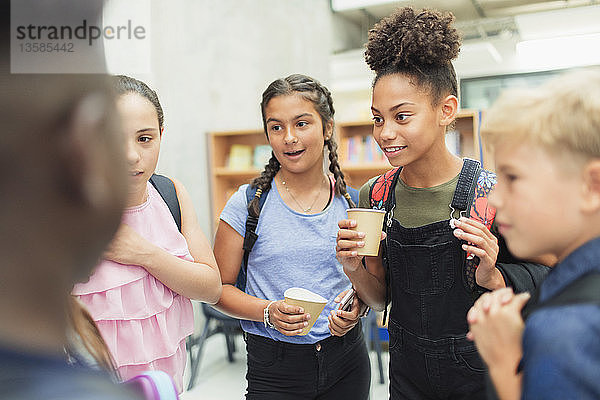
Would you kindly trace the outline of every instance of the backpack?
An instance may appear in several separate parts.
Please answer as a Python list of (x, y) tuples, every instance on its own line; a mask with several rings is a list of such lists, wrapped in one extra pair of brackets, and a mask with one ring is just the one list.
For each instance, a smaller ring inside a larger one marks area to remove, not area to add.
[[(534, 295), (526, 304), (522, 310), (523, 321), (525, 320), (535, 312), (541, 309), (555, 307), (578, 304), (596, 304), (600, 306), (600, 272), (591, 272), (578, 278), (564, 288), (555, 296), (543, 302), (539, 302), (539, 289)], [(488, 372), (486, 375), (486, 388), (488, 400), (498, 400), (499, 398)]]
[(180, 206), (174, 184), (168, 177), (161, 175), (153, 174), (149, 181), (153, 185), (165, 202), (174, 219), (180, 233), (181, 231), (182, 222), (181, 215)]
[[(459, 211), (459, 216), (467, 216), (480, 222), (490, 229), (494, 220), (496, 210), (488, 204), (488, 196), (496, 182), (496, 175), (492, 172), (484, 170), (479, 162), (465, 157), (450, 207), (453, 216), (455, 211)], [(387, 211), (384, 223), (383, 230), (387, 232), (387, 228), (391, 226), (395, 204), (391, 204), (391, 195), (396, 186), (402, 167), (396, 167), (377, 177), (371, 186), (369, 192), (369, 199), (371, 208)], [(386, 306), (384, 310), (383, 321), (384, 325), (387, 317), (387, 304), (389, 304), (389, 261), (387, 255), (387, 241), (383, 241), (381, 245), (382, 251), (382, 259), (385, 270), (385, 281), (386, 285), (385, 302)], [(478, 258), (468, 254), (465, 267), (469, 286), (473, 289), (475, 298), (479, 289), (472, 278), (479, 262)]]
[[(492, 172), (484, 170), (478, 161), (467, 158), (465, 158), (457, 184), (457, 189), (454, 194), (450, 207), (453, 211), (458, 210), (461, 216), (469, 215), (469, 217), (477, 220), (482, 223), (489, 229), (493, 222), (496, 210), (488, 205), (488, 196), (496, 182), (496, 175)], [(389, 226), (393, 217), (393, 210), (396, 204), (389, 204), (391, 191), (395, 188), (402, 167), (397, 167), (377, 177), (371, 186), (369, 193), (370, 205), (373, 209), (385, 210), (388, 214), (386, 217), (386, 224)]]
[[(236, 285), (241, 291), (245, 292), (247, 277), (248, 257), (258, 237), (256, 230), (258, 223), (258, 217), (248, 214), (245, 226), (245, 234), (243, 244), (243, 248), (244, 252), (241, 267), (237, 279)], [(250, 185), (246, 189), (246, 196), (247, 204), (250, 204), (254, 197), (258, 197), (259, 201), (259, 216), (267, 196), (266, 196), (269, 190), (264, 191)], [(359, 191), (349, 186), (346, 186), (346, 190), (352, 199), (352, 200), (357, 206)]]
[(539, 289), (534, 295), (526, 304), (522, 311), (522, 315), (525, 320), (533, 313), (539, 309), (586, 303), (596, 304), (600, 305), (600, 272), (591, 272), (581, 276), (561, 290), (557, 295), (543, 302), (539, 302)]

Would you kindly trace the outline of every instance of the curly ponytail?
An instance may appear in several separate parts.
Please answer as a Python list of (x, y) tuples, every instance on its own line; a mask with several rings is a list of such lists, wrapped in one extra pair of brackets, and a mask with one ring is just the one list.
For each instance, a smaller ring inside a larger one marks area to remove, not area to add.
[(404, 7), (397, 10), (389, 16), (384, 18), (369, 31), (365, 54), (365, 61), (376, 74), (373, 86), (383, 76), (399, 73), (413, 77), (418, 83), (429, 89), (435, 106), (447, 93), (458, 97), (458, 88), (456, 75), (452, 62), (459, 54), (461, 43), (460, 34), (454, 26), (454, 16), (450, 13), (426, 9), (421, 11), (415, 10), (411, 7)]

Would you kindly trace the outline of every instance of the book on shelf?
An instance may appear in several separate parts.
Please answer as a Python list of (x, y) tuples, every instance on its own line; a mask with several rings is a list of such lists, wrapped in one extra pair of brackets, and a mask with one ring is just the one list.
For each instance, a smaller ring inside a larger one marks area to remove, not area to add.
[(379, 163), (385, 163), (385, 156), (377, 143), (371, 135), (362, 136), (358, 135), (356, 136), (352, 136), (347, 139), (347, 147), (346, 151), (347, 157), (347, 162), (351, 164), (368, 163), (366, 164)]
[(363, 161), (369, 163), (375, 162), (374, 161), (374, 159), (375, 155), (373, 151), (373, 144), (374, 140), (372, 136), (368, 135), (369, 136), (365, 136), (362, 138), (363, 144)]
[(262, 170), (269, 161), (272, 153), (272, 149), (270, 145), (259, 145), (255, 147), (254, 151), (253, 164), (254, 168)]
[(347, 153), (348, 157), (347, 161), (351, 164), (358, 164), (361, 160), (361, 155), (362, 141), (360, 136), (353, 136), (348, 138), (347, 143), (348, 148), (347, 149)]
[(230, 149), (227, 165), (228, 168), (237, 170), (240, 169), (250, 169), (252, 165), (253, 155), (253, 150), (252, 146), (248, 145), (238, 144), (233, 144)]
[(383, 152), (373, 137), (370, 135), (365, 137), (366, 142), (365, 148), (368, 149), (368, 153), (369, 161), (375, 163), (383, 163), (387, 160)]

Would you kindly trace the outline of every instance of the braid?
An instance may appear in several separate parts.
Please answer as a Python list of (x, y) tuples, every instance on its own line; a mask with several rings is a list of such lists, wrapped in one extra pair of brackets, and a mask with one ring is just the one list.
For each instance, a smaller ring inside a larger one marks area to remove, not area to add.
[(331, 119), (333, 122), (333, 117), (335, 113), (332, 96), (331, 97), (331, 92), (324, 86), (317, 82), (317, 88), (319, 88), (324, 95), (326, 99), (328, 107), (329, 107)]
[[(347, 192), (344, 174), (339, 165), (337, 151), (338, 146), (333, 136), (333, 132), (334, 126), (332, 126), (332, 136), (328, 139), (324, 141), (328, 149), (330, 162), (329, 169), (331, 173), (333, 173), (335, 181), (335, 193), (344, 197), (348, 203), (349, 207), (352, 208), (357, 207)], [(323, 93), (330, 111), (331, 120), (334, 124), (333, 114), (334, 116), (335, 110), (333, 104), (333, 100), (330, 91), (324, 86), (317, 82), (317, 88)]]
[(329, 159), (330, 161), (329, 170), (333, 173), (335, 181), (335, 193), (344, 196), (350, 208), (356, 207), (356, 204), (352, 200), (350, 196), (346, 190), (346, 184), (344, 174), (341, 169), (338, 162), (337, 149), (337, 144), (332, 137), (326, 141), (329, 153)]
[(258, 218), (260, 214), (259, 199), (262, 193), (270, 190), (272, 181), (280, 168), (280, 164), (276, 157), (272, 153), (268, 163), (261, 174), (251, 182), (251, 187), (257, 187), (256, 195), (248, 205), (248, 214)]

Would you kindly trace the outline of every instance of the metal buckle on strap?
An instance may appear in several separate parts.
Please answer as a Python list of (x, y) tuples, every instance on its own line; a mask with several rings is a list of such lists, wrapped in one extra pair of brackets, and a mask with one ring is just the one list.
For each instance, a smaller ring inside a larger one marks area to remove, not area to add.
[(387, 214), (386, 219), (386, 225), (389, 229), (391, 227), (393, 218), (393, 212), (395, 208), (395, 203)]
[[(456, 218), (455, 220), (454, 215), (456, 211), (456, 210), (450, 203), (449, 207), (451, 211), (450, 210), (450, 215), (449, 224), (452, 229), (454, 229), (456, 228), (455, 224)], [(459, 209), (459, 218), (464, 217), (466, 217), (466, 211), (460, 211)]]
[[(453, 216), (456, 210), (452, 205), (449, 205), (450, 209), (451, 209), (450, 216), (449, 224), (452, 229), (456, 229), (455, 221), (456, 222), (457, 221)], [(467, 255), (466, 259), (468, 260), (472, 260), (475, 256), (475, 255), (471, 253), (467, 253)], [(459, 211), (459, 218), (464, 217), (466, 217), (466, 211)]]

